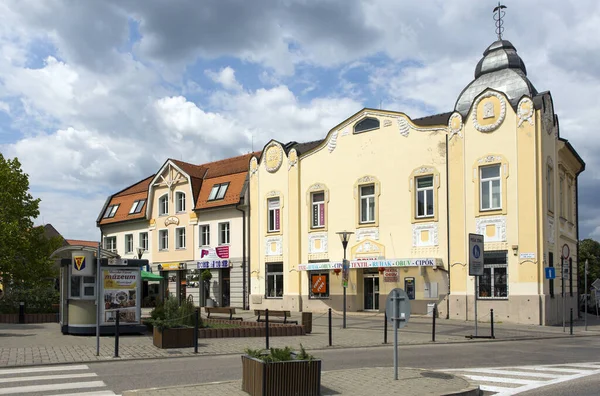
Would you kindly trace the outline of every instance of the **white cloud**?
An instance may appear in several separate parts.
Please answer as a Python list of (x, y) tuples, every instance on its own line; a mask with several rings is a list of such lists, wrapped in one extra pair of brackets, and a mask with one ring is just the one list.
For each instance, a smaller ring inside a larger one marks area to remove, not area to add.
[(225, 89), (229, 90), (238, 91), (243, 89), (242, 85), (236, 80), (235, 74), (235, 70), (228, 66), (217, 72), (206, 70), (205, 74), (215, 82), (221, 84)]
[(11, 111), (10, 110), (10, 105), (6, 102), (0, 101), (0, 110), (10, 115)]

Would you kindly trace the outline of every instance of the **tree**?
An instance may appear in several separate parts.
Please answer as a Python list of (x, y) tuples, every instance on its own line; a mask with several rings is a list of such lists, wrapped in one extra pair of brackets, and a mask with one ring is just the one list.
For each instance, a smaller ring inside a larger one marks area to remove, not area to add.
[[(579, 247), (578, 267), (579, 279), (579, 290), (584, 290), (584, 281), (585, 261), (588, 260), (588, 290), (592, 282), (600, 277), (600, 243), (592, 239), (588, 239), (580, 240)], [(589, 290), (584, 292), (589, 294)]]
[(29, 192), (29, 176), (21, 170), (21, 165), (17, 158), (7, 159), (0, 153), (0, 272), (4, 283), (23, 284), (30, 288), (35, 287), (41, 279), (53, 277), (55, 271), (49, 258), (52, 251), (59, 246), (57, 240), (45, 238), (43, 227), (34, 227), (33, 220), (38, 217), (40, 199), (34, 199)]

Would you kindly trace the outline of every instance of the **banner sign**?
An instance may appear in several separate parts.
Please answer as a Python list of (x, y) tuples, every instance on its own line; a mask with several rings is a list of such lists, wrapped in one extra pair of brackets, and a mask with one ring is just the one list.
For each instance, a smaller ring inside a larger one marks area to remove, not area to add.
[(119, 310), (120, 320), (120, 324), (140, 324), (140, 308), (138, 300), (138, 289), (140, 272), (139, 269), (128, 269), (102, 268), (102, 291), (104, 298), (101, 308), (101, 314), (102, 324), (114, 324), (116, 320), (116, 311)]
[(345, 289), (346, 288), (348, 287), (349, 273), (350, 264), (349, 260), (344, 260), (342, 264), (342, 285)]
[(384, 282), (398, 282), (399, 280), (399, 270), (396, 268), (386, 268), (383, 275), (384, 279)]
[[(417, 259), (397, 259), (375, 260), (355, 260), (349, 261), (349, 269), (368, 268), (391, 267), (436, 267), (438, 259), (432, 258), (419, 258)], [(320, 263), (298, 264), (298, 271), (326, 270), (330, 270), (338, 268), (343, 268), (342, 262), (323, 262), (325, 263)]]
[(230, 260), (224, 260), (201, 261), (197, 262), (197, 268), (200, 269), (212, 269), (225, 268), (229, 268), (231, 263)]
[(201, 261), (197, 262), (197, 269), (222, 268), (229, 268), (231, 263), (229, 259), (229, 245), (219, 246), (215, 248), (211, 247), (203, 247), (200, 249), (201, 257)]

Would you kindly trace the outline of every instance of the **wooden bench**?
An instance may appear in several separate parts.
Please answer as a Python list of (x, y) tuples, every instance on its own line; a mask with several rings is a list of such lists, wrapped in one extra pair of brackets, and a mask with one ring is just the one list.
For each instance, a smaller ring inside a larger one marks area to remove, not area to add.
[[(207, 314), (207, 318), (211, 318), (211, 313), (222, 314), (229, 314), (229, 317), (225, 319), (234, 320), (243, 320), (243, 318), (241, 317), (235, 317), (235, 319), (232, 315), (236, 313), (235, 308), (229, 307), (204, 307)], [(222, 316), (218, 317), (215, 318), (226, 318)]]
[[(269, 322), (274, 322), (288, 324), (286, 323), (295, 324), (299, 323), (296, 321), (288, 321), (287, 319), (291, 317), (290, 311), (269, 310)], [(254, 310), (256, 317), (258, 315), (257, 322), (265, 322), (265, 318), (261, 319), (261, 316), (266, 316), (266, 310), (258, 310)], [(273, 317), (284, 318), (282, 319), (278, 319), (272, 320)]]

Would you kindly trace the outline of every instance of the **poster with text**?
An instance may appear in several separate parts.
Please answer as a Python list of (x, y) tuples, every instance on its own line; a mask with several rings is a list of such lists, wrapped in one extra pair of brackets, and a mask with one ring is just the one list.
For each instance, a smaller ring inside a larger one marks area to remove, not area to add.
[(137, 295), (140, 273), (138, 269), (120, 269), (104, 268), (102, 271), (102, 291), (104, 299), (102, 306), (102, 324), (114, 324), (116, 321), (117, 309), (119, 313), (120, 324), (139, 324), (140, 320), (140, 309), (138, 305), (138, 297)]

